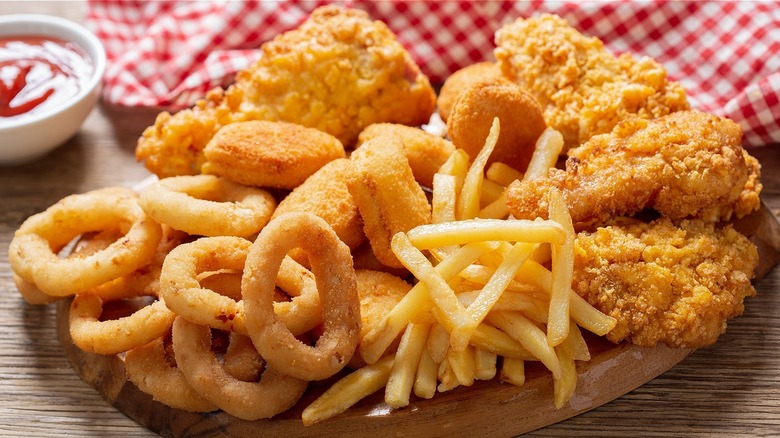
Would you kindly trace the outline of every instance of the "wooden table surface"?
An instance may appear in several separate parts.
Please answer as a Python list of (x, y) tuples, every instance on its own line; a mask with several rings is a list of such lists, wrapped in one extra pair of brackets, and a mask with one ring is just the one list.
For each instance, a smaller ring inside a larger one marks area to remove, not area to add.
[[(56, 336), (55, 306), (29, 306), (18, 294), (13, 283), (6, 250), (13, 233), (28, 216), (41, 211), (65, 196), (107, 186), (130, 186), (150, 175), (134, 158), (135, 141), (144, 127), (153, 121), (157, 111), (100, 106), (94, 110), (77, 136), (41, 160), (28, 165), (0, 168), (0, 335), (0, 436), (110, 436), (137, 437), (154, 435), (109, 405), (70, 368)], [(664, 436), (679, 434), (709, 436), (771, 436), (780, 434), (780, 269), (776, 269), (756, 284), (758, 296), (747, 301), (745, 314), (730, 323), (727, 331), (714, 346), (697, 351), (677, 366), (632, 392), (592, 411), (535, 432), (532, 436), (623, 436), (627, 435)], [(763, 164), (764, 200), (776, 215), (780, 211), (780, 171), (780, 146), (751, 150)], [(28, 2), (0, 2), (0, 15), (25, 12), (46, 13), (82, 21), (87, 7), (83, 2)], [(516, 421), (522, 421), (522, 413), (518, 413)]]

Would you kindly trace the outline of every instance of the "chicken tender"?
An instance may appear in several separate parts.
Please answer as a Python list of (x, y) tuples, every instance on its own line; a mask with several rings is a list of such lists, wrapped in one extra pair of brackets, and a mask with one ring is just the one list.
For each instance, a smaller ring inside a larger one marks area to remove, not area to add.
[(225, 177), (237, 183), (252, 186), (291, 189), (295, 188), (328, 162), (347, 156), (340, 140), (324, 132), (292, 123), (263, 121), (244, 121), (230, 124), (220, 128), (204, 149), (205, 162), (202, 169), (203, 173)]
[(350, 158), (352, 170), (347, 182), (349, 190), (355, 200), (364, 223), (364, 231), (378, 260), (389, 267), (402, 268), (403, 266), (391, 249), (392, 236), (399, 232), (406, 232), (416, 226), (431, 223), (431, 207), (423, 189), (415, 180), (409, 163), (405, 156), (402, 143), (394, 138), (379, 137), (368, 141), (353, 152)]
[[(360, 300), (361, 330), (361, 339), (378, 326), (383, 320), (385, 315), (411, 290), (412, 286), (402, 279), (389, 273), (363, 269), (356, 269), (357, 288)], [(358, 368), (365, 365), (358, 349), (348, 364), (352, 368)], [(387, 349), (386, 354), (394, 353), (401, 336)]]
[(259, 60), (237, 74), (235, 83), (225, 90), (214, 89), (192, 107), (172, 115), (166, 111), (159, 114), (154, 124), (145, 130), (137, 143), (136, 158), (144, 161), (147, 168), (161, 177), (199, 173), (204, 161), (203, 148), (220, 127), (237, 121), (252, 120), (285, 121), (319, 129), (336, 137), (347, 147), (351, 147), (361, 130), (372, 123), (383, 122), (418, 125), (428, 121), (435, 107), (435, 93), (427, 78), (384, 23), (370, 20), (364, 11), (325, 6), (315, 10), (299, 28), (280, 35), (262, 46)]
[[(363, 222), (359, 214), (357, 206), (347, 187), (347, 175), (351, 169), (349, 159), (343, 158), (332, 161), (324, 166), (312, 175), (285, 197), (279, 204), (273, 214), (271, 220), (283, 214), (290, 212), (308, 212), (320, 217), (331, 226), (338, 236), (350, 249), (354, 249), (361, 245), (366, 239), (363, 230)], [(300, 257), (294, 257), (297, 261)]]
[(434, 175), (455, 150), (454, 145), (449, 141), (418, 128), (398, 124), (381, 123), (371, 125), (361, 132), (358, 138), (358, 147), (369, 140), (378, 137), (394, 137), (400, 140), (403, 144), (404, 153), (408, 161), (417, 182), (426, 187), (431, 188)]
[(745, 189), (751, 169), (746, 161), (741, 144), (742, 132), (740, 126), (730, 120), (696, 111), (682, 111), (654, 120), (635, 118), (619, 123), (611, 133), (595, 136), (580, 147), (570, 150), (565, 170), (550, 169), (546, 177), (514, 182), (507, 189), (507, 206), (516, 218), (533, 218), (547, 215), (547, 195), (552, 187), (561, 191), (568, 206), (576, 229), (582, 230), (605, 223), (613, 217), (636, 214), (646, 208), (651, 208), (670, 218), (677, 219), (701, 215), (713, 207), (734, 205)]
[(504, 78), (496, 63), (487, 61), (467, 66), (453, 73), (446, 79), (441, 88), (436, 102), (439, 114), (442, 120), (446, 122), (452, 107), (460, 93), (474, 83), (483, 81)]
[(615, 343), (625, 340), (641, 346), (653, 346), (660, 342), (672, 347), (697, 348), (712, 344), (725, 331), (728, 320), (744, 312), (744, 298), (756, 295), (751, 280), (758, 263), (757, 249), (748, 239), (729, 226), (721, 228), (699, 220), (682, 220), (677, 227), (669, 218), (662, 218), (648, 224), (639, 222), (629, 225), (614, 225), (578, 234), (575, 243), (575, 262), (572, 289), (595, 307), (617, 320), (617, 325), (606, 337)]
[(535, 18), (519, 19), (500, 28), (495, 35), (496, 47), (494, 53), (502, 73), (531, 92), (543, 108), (547, 124), (561, 132), (565, 140), (564, 150), (577, 146), (594, 135), (610, 132), (617, 123), (631, 116), (654, 118), (689, 108), (684, 89), (677, 82), (669, 81), (664, 67), (649, 57), (637, 59), (627, 53), (616, 57), (607, 51), (599, 38), (588, 38), (580, 33), (559, 16), (545, 14)]
[(546, 125), (541, 108), (534, 97), (512, 82), (500, 78), (491, 80), (476, 82), (462, 91), (453, 106), (447, 122), (447, 130), (453, 143), (457, 148), (465, 150), (473, 161), (484, 146), (494, 118), (498, 117), (501, 124), (500, 134), (494, 150), (488, 160), (488, 164), (502, 162), (517, 170), (525, 171), (534, 152), (536, 141), (545, 129)]

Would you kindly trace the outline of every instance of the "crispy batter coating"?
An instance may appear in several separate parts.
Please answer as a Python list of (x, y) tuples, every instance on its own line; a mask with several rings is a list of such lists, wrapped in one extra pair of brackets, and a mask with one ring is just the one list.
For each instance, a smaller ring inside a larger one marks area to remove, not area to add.
[(364, 11), (326, 6), (316, 9), (299, 28), (280, 35), (263, 45), (260, 59), (251, 66), (237, 74), (235, 83), (225, 90), (214, 89), (192, 107), (172, 115), (166, 112), (159, 114), (154, 125), (147, 128), (137, 143), (136, 158), (144, 161), (147, 168), (161, 177), (198, 173), (204, 161), (202, 149), (220, 127), (233, 122), (245, 120), (275, 120), (291, 122), (319, 129), (336, 137), (347, 147), (351, 146), (363, 128), (373, 123), (384, 122), (419, 125), (428, 121), (435, 107), (435, 93), (428, 80), (384, 23), (370, 20)]
[(354, 199), (348, 190), (346, 178), (351, 169), (349, 159), (344, 158), (332, 161), (321, 168), (285, 197), (276, 208), (271, 220), (285, 213), (292, 212), (308, 212), (320, 217), (331, 226), (341, 240), (351, 249), (355, 249), (366, 240), (363, 230), (363, 222)]
[(725, 205), (733, 205), (745, 188), (751, 168), (745, 161), (741, 144), (742, 131), (739, 125), (727, 119), (696, 111), (682, 111), (654, 120), (636, 118), (620, 122), (610, 134), (595, 136), (581, 146), (570, 151), (565, 170), (551, 169), (545, 177), (512, 183), (507, 190), (508, 207), (516, 218), (533, 218), (547, 215), (547, 195), (551, 187), (561, 190), (571, 213), (575, 228), (582, 230), (605, 223), (616, 216), (631, 215), (650, 207), (671, 218), (681, 218), (700, 215), (710, 208)]
[(433, 176), (455, 150), (454, 145), (449, 141), (418, 128), (399, 124), (383, 123), (369, 125), (358, 137), (358, 147), (370, 139), (380, 137), (395, 137), (403, 143), (404, 152), (417, 182), (426, 187), (432, 187)]
[(735, 218), (739, 219), (759, 209), (761, 204), (760, 194), (764, 185), (760, 182), (761, 166), (758, 160), (743, 149), (743, 155), (749, 172), (747, 180), (742, 191), (738, 197), (733, 203), (721, 205), (704, 210), (698, 215), (703, 219), (711, 222), (726, 221)]
[(495, 62), (485, 61), (467, 66), (451, 74), (444, 82), (440, 90), (436, 101), (439, 114), (442, 120), (446, 122), (450, 113), (451, 109), (460, 93), (465, 89), (474, 83), (489, 80), (503, 78), (503, 75)]
[(751, 279), (758, 262), (757, 249), (749, 240), (731, 227), (717, 228), (712, 224), (697, 220), (682, 220), (677, 227), (670, 219), (662, 218), (648, 224), (639, 222), (630, 225), (608, 226), (591, 233), (578, 233), (575, 244), (575, 264), (573, 289), (601, 311), (617, 319), (617, 325), (606, 337), (613, 342), (624, 340), (643, 346), (653, 346), (660, 341), (672, 347), (695, 348), (713, 344), (726, 328), (727, 320), (742, 314), (744, 310), (743, 299), (756, 294)]
[(519, 18), (497, 30), (495, 55), (503, 74), (529, 90), (543, 106), (547, 124), (563, 133), (565, 141), (564, 150), (577, 146), (594, 135), (608, 132), (620, 121), (630, 116), (637, 115), (644, 118), (655, 118), (689, 107), (684, 90), (677, 82), (669, 81), (662, 65), (647, 56), (637, 59), (627, 53), (616, 57), (607, 51), (599, 38), (583, 36), (559, 16), (545, 14), (538, 17), (526, 19)]
[(351, 154), (352, 171), (348, 180), (348, 188), (354, 199), (364, 223), (364, 231), (378, 260), (385, 265), (396, 268), (404, 267), (392, 251), (391, 245), (392, 236), (399, 232), (405, 232), (419, 225), (431, 223), (431, 207), (421, 186), (416, 182), (404, 153), (402, 143), (394, 138), (379, 137), (366, 142)]
[(532, 95), (508, 80), (501, 78), (477, 82), (469, 86), (461, 92), (453, 106), (447, 122), (447, 131), (455, 146), (466, 151), (473, 160), (484, 146), (494, 118), (498, 117), (500, 121), (500, 134), (494, 150), (487, 163), (501, 162), (521, 171), (525, 171), (534, 151), (536, 141), (545, 129), (546, 125), (541, 108)]
[[(360, 299), (361, 327), (361, 339), (383, 321), (385, 315), (411, 290), (412, 286), (401, 278), (386, 272), (362, 269), (355, 270), (356, 275), (358, 292)], [(348, 366), (352, 368), (356, 368), (366, 365), (358, 351), (354, 354)], [(387, 354), (392, 353), (397, 346), (397, 342), (388, 348)]]
[(326, 163), (346, 156), (344, 148), (339, 140), (324, 132), (292, 123), (264, 121), (257, 120), (233, 123), (220, 128), (204, 149), (205, 162), (202, 168), (203, 173), (221, 176), (244, 185), (290, 189), (297, 187)]

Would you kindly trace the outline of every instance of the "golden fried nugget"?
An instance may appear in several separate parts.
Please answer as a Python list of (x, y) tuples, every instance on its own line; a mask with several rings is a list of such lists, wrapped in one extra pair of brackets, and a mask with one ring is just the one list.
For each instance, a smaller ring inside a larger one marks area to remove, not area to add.
[(712, 344), (726, 329), (727, 320), (744, 313), (744, 298), (756, 295), (751, 280), (758, 261), (757, 249), (752, 242), (729, 226), (720, 228), (698, 220), (684, 220), (676, 224), (665, 217), (649, 223), (637, 222), (633, 224), (607, 226), (590, 233), (579, 233), (576, 238), (574, 274), (572, 289), (601, 311), (617, 319), (617, 325), (606, 337), (613, 342), (627, 340), (640, 346), (653, 346), (660, 342), (676, 348), (696, 348)]
[(280, 202), (271, 219), (288, 212), (308, 212), (320, 217), (331, 226), (341, 240), (351, 249), (355, 249), (366, 240), (363, 230), (363, 223), (354, 200), (347, 187), (347, 177), (351, 169), (350, 160), (343, 158), (332, 161), (324, 166), (308, 178), (301, 185), (297, 187)]
[(351, 147), (364, 127), (376, 122), (389, 122), (417, 126), (427, 122), (434, 110), (436, 95), (429, 81), (389, 28), (381, 21), (372, 21), (365, 11), (332, 5), (317, 8), (299, 28), (286, 32), (263, 44), (259, 58), (255, 63), (237, 74), (235, 83), (224, 90), (217, 88), (192, 107), (173, 114), (160, 112), (153, 126), (146, 128), (138, 142), (135, 155), (151, 171), (161, 177), (199, 173), (204, 160), (202, 150), (219, 128), (229, 123), (247, 120), (268, 120), (292, 122), (324, 131), (338, 138), (347, 148)]
[[(357, 286), (360, 302), (361, 328), (360, 338), (363, 338), (383, 321), (385, 315), (411, 290), (412, 286), (401, 278), (390, 273), (363, 269), (356, 269)], [(348, 364), (352, 368), (358, 368), (366, 365), (358, 349)], [(388, 347), (386, 354), (394, 352), (400, 340), (400, 335), (395, 342)]]
[(402, 142), (394, 138), (379, 137), (369, 140), (353, 152), (350, 159), (352, 163), (352, 171), (348, 181), (349, 190), (355, 200), (364, 223), (364, 231), (378, 260), (388, 266), (398, 268), (404, 267), (392, 251), (390, 244), (393, 235), (399, 232), (405, 232), (419, 225), (431, 223), (431, 207), (422, 188), (415, 180), (407, 159), (404, 154)]
[(668, 80), (663, 66), (649, 57), (635, 58), (629, 54), (615, 56), (607, 50), (598, 38), (584, 36), (568, 24), (565, 19), (555, 15), (544, 14), (527, 20), (521, 18), (505, 25), (496, 32), (496, 47), (494, 53), (503, 75), (529, 90), (542, 107), (548, 125), (561, 132), (565, 140), (564, 151), (579, 145), (594, 135), (609, 132), (618, 122), (634, 115), (650, 119), (689, 108), (684, 89), (679, 83)]
[(404, 152), (417, 182), (426, 187), (432, 187), (433, 176), (455, 150), (454, 145), (449, 141), (418, 128), (398, 124), (380, 123), (371, 125), (362, 131), (358, 138), (358, 147), (370, 139), (380, 137), (395, 137), (403, 143)]
[(501, 71), (495, 63), (487, 61), (470, 65), (460, 69), (451, 74), (445, 81), (440, 90), (437, 100), (437, 105), (439, 114), (442, 120), (446, 123), (452, 107), (461, 91), (476, 82), (487, 80), (491, 80), (503, 77)]
[(454, 145), (468, 153), (471, 159), (475, 158), (484, 145), (494, 118), (499, 117), (501, 127), (498, 141), (487, 163), (502, 162), (519, 171), (525, 171), (535, 148), (536, 141), (547, 126), (540, 107), (534, 98), (520, 87), (504, 79), (493, 79), (474, 83), (461, 92), (452, 109), (447, 124), (447, 130)]
[(263, 121), (246, 121), (229, 124), (220, 129), (203, 149), (206, 161), (202, 169), (203, 173), (221, 176), (244, 185), (290, 189), (297, 187), (326, 163), (346, 156), (344, 148), (339, 140), (324, 132), (292, 123)]

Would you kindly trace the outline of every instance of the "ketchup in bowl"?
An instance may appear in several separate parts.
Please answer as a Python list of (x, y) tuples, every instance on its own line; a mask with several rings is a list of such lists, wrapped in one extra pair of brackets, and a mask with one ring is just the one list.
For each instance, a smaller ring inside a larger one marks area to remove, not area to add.
[(75, 96), (91, 77), (94, 67), (87, 53), (75, 43), (48, 37), (22, 36), (18, 37), (0, 37), (0, 125), (4, 121), (18, 119), (27, 115), (39, 113), (56, 106)]

